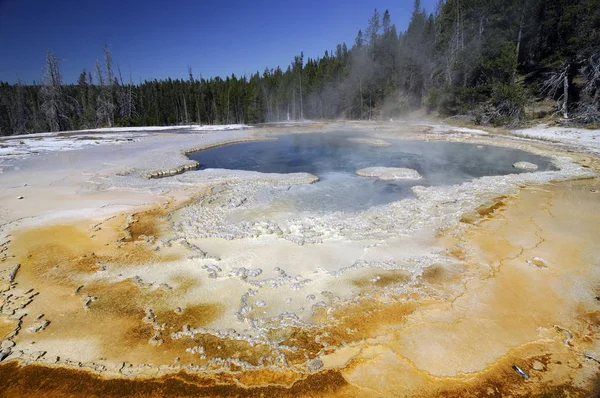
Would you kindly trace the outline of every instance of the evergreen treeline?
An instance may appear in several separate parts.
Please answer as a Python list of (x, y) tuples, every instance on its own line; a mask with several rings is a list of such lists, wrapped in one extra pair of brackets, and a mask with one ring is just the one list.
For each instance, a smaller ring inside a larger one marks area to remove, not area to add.
[(381, 15), (376, 9), (365, 30), (360, 30), (351, 48), (344, 44), (316, 59), (305, 59), (302, 53), (284, 70), (278, 67), (248, 76), (204, 79), (195, 78), (189, 69), (189, 79), (145, 81), (135, 85), (130, 78), (124, 81), (119, 65), (115, 68), (109, 48), (105, 45), (103, 62), (97, 61), (93, 71), (83, 71), (76, 84), (63, 84), (58, 59), (49, 51), (42, 83), (30, 85), (0, 83), (0, 135), (114, 126), (142, 126), (147, 125), (253, 123), (288, 120), (345, 118), (352, 119), (389, 118), (421, 107), (444, 115), (467, 114), (480, 123), (506, 124), (523, 119), (527, 103), (546, 98), (557, 101), (553, 111), (565, 118), (584, 123), (600, 123), (600, 7), (597, 0), (440, 0), (434, 13), (427, 14), (416, 0), (408, 29), (398, 33), (387, 10)]

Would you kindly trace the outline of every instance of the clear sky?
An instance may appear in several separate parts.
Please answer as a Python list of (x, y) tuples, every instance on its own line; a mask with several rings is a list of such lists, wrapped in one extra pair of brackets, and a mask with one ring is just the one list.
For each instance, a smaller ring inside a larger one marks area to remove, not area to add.
[[(248, 74), (279, 66), (286, 68), (294, 56), (304, 51), (305, 57), (317, 57), (345, 41), (350, 48), (359, 29), (364, 29), (375, 8), (382, 14), (387, 8), (399, 31), (406, 29), (413, 6), (413, 0), (379, 0), (375, 1), (345, 0), (223, 0), (219, 1), (197, 0), (0, 0), (0, 81), (15, 82), (18, 78), (27, 83), (41, 80), (46, 50), (51, 48), (60, 60), (63, 77), (67, 83), (75, 82), (82, 69), (92, 70), (96, 59), (102, 59), (102, 45), (107, 42), (112, 51), (114, 63), (118, 63), (127, 81), (130, 68), (134, 81), (157, 78), (187, 78), (187, 66), (191, 67), (196, 77), (205, 77)], [(432, 12), (438, 0), (423, 0), (422, 5), (428, 12)]]

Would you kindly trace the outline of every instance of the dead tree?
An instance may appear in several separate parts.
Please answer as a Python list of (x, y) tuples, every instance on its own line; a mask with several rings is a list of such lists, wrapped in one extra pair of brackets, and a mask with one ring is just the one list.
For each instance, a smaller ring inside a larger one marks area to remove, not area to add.
[(46, 55), (46, 64), (44, 70), (43, 85), (40, 92), (42, 100), (41, 109), (46, 119), (47, 124), (52, 132), (60, 131), (62, 125), (64, 125), (64, 121), (67, 117), (64, 112), (65, 106), (62, 91), (62, 78), (59, 67), (59, 60), (52, 51), (48, 51)]
[(516, 58), (517, 62), (513, 70), (512, 77), (512, 82), (514, 85), (517, 70), (519, 62), (520, 49), (522, 40), (522, 36), (524, 24), (525, 14), (528, 1), (524, 0), (523, 5), (521, 11), (518, 34), (516, 45)]
[(130, 120), (132, 116), (133, 112), (133, 101), (132, 88), (133, 84), (130, 70), (130, 79), (127, 85), (124, 82), (119, 64), (117, 62), (117, 67), (119, 78), (120, 86), (115, 87), (116, 91), (118, 115), (120, 119), (125, 119)]
[(555, 98), (562, 88), (563, 93), (558, 99), (559, 104), (562, 100), (562, 104), (558, 106), (559, 110), (562, 114), (564, 119), (568, 119), (568, 112), (569, 98), (568, 94), (569, 88), (569, 75), (571, 67), (571, 63), (567, 60), (558, 71), (550, 73), (547, 79), (542, 83), (541, 92)]
[(593, 55), (589, 57), (583, 70), (584, 75), (586, 80), (586, 84), (584, 90), (589, 96), (593, 98), (593, 103), (598, 105), (600, 101), (600, 53)]
[(95, 65), (95, 69), (96, 79), (98, 83), (99, 87), (99, 95), (96, 102), (97, 103), (96, 110), (96, 125), (101, 125), (105, 123), (110, 125), (110, 121), (107, 102), (106, 97), (105, 80), (100, 62), (96, 59)]
[(600, 52), (589, 57), (586, 61), (582, 71), (585, 81), (585, 85), (583, 89), (585, 97), (579, 102), (577, 112), (573, 119), (583, 123), (600, 123)]
[(106, 70), (106, 84), (104, 88), (103, 88), (105, 92), (104, 99), (106, 103), (107, 117), (107, 122), (109, 127), (112, 127), (114, 123), (114, 109), (115, 111), (114, 94), (118, 87), (118, 83), (115, 78), (112, 67), (112, 54), (108, 45), (105, 43), (103, 48)]

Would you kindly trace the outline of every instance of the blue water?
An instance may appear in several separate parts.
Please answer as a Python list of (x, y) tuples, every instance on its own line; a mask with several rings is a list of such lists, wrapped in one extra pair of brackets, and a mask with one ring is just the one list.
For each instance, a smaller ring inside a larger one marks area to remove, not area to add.
[[(410, 188), (415, 185), (429, 186), (458, 184), (478, 177), (528, 172), (511, 167), (516, 161), (527, 161), (538, 165), (538, 170), (554, 170), (550, 159), (517, 149), (440, 141), (411, 141), (385, 139), (393, 145), (386, 147), (379, 147), (347, 140), (361, 135), (342, 133), (324, 133), (280, 135), (276, 141), (262, 141), (227, 145), (189, 154), (190, 158), (200, 163), (199, 169), (216, 168), (256, 171), (267, 173), (285, 173), (306, 172), (316, 175), (321, 179), (318, 183), (302, 187), (294, 187), (289, 194), (299, 210), (338, 210), (353, 211), (414, 196)], [(404, 167), (417, 170), (423, 177), (419, 180), (401, 181), (382, 181), (355, 175), (356, 170), (371, 166)]]

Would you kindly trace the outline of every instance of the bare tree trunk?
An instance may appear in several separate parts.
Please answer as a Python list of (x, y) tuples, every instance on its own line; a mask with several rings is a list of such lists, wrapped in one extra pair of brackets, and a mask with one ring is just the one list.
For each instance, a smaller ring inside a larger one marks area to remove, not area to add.
[(570, 64), (567, 64), (564, 75), (563, 88), (564, 92), (563, 93), (563, 101), (562, 108), (561, 110), (564, 118), (567, 119), (568, 117), (568, 101), (569, 79), (569, 72)]
[(96, 110), (96, 125), (102, 126), (104, 122), (108, 123), (108, 117), (106, 97), (106, 93), (104, 77), (102, 71), (99, 60), (96, 58), (95, 67), (95, 72), (99, 87), (99, 95), (96, 102), (97, 103)]
[(600, 102), (600, 51), (589, 58), (587, 67), (585, 69), (586, 81), (586, 85), (584, 89), (590, 96), (593, 94), (592, 104), (597, 107)]
[(61, 119), (66, 118), (67, 117), (63, 114), (64, 104), (62, 92), (62, 77), (59, 68), (59, 61), (53, 52), (49, 51), (46, 56), (46, 64), (44, 76), (44, 83), (41, 91), (42, 105), (42, 110), (46, 117), (46, 119), (51, 131), (60, 131), (61, 127)]
[(119, 63), (117, 63), (118, 80), (119, 80), (121, 86), (115, 85), (115, 94), (117, 98), (118, 108), (119, 112), (117, 116), (121, 119), (125, 119), (128, 115), (130, 113), (128, 109), (129, 104), (127, 96), (126, 91), (125, 92), (126, 87), (124, 83)]
[(513, 71), (512, 76), (512, 83), (514, 84), (515, 82), (517, 69), (519, 61), (520, 49), (522, 38), (522, 33), (524, 21), (525, 11), (527, 4), (527, 0), (525, 0), (522, 8), (519, 26), (519, 28), (516, 46), (516, 58), (517, 62)]
[(103, 48), (105, 57), (107, 80), (105, 90), (106, 91), (105, 98), (107, 109), (107, 120), (109, 127), (112, 127), (114, 122), (114, 109), (113, 90), (113, 86), (115, 86), (113, 70), (112, 69), (112, 55), (107, 43)]
[(462, 25), (461, 14), (460, 4), (460, 0), (457, 0), (457, 22), (456, 20), (457, 26), (457, 48), (464, 49), (464, 30)]
[(453, 80), (453, 72), (455, 65), (456, 60), (460, 51), (464, 50), (464, 31), (462, 23), (460, 0), (456, 0), (456, 18), (454, 22), (454, 30), (452, 39), (451, 43), (448, 47), (448, 54), (445, 71), (446, 77), (446, 82), (450, 84)]
[[(569, 74), (571, 65), (569, 61), (565, 61), (563, 69), (550, 73), (547, 79), (542, 85), (541, 92), (555, 99), (562, 87), (563, 93), (557, 100), (557, 104), (558, 112), (562, 112), (564, 118), (568, 118), (568, 106)], [(563, 104), (559, 106), (561, 98)]]

